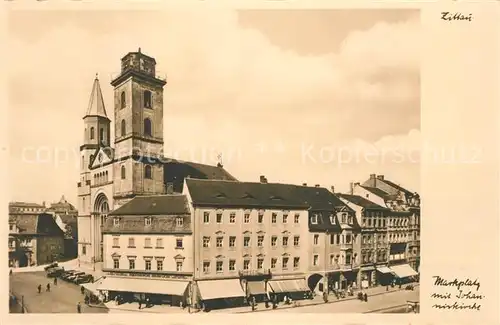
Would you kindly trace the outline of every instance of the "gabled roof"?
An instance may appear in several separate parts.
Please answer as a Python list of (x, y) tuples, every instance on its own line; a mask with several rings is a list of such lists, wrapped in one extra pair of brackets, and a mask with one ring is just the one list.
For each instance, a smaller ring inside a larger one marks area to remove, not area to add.
[(390, 197), (390, 194), (380, 189), (372, 187), (359, 185), (359, 186), (372, 193), (380, 197), (385, 199), (386, 198)]
[(358, 195), (353, 195), (337, 193), (336, 195), (354, 204), (364, 208), (367, 209), (377, 209), (390, 210), (385, 207), (381, 206), (377, 204)]
[(133, 199), (117, 209), (108, 214), (110, 215), (123, 216), (146, 215), (181, 215), (190, 214), (186, 197), (184, 195), (176, 194), (171, 195), (137, 196), (133, 198)]
[(94, 80), (93, 86), (90, 98), (89, 103), (85, 116), (98, 116), (103, 117), (109, 120), (106, 112), (102, 93), (98, 77), (97, 78), (97, 74)]
[[(108, 163), (113, 161), (114, 159), (114, 148), (112, 148), (108, 146), (101, 146), (97, 147), (93, 154), (92, 153), (91, 158), (89, 162), (89, 167), (91, 168), (93, 167), (95, 162), (98, 160), (98, 156), (101, 151), (107, 158), (108, 162)], [(103, 164), (105, 163), (103, 160)]]
[(64, 234), (57, 224), (52, 215), (45, 213), (41, 213), (43, 214), (35, 215), (9, 216), (9, 223), (15, 223), (19, 230), (19, 235), (51, 235), (64, 236)]
[(377, 181), (385, 182), (388, 185), (396, 189), (397, 190), (402, 192), (406, 194), (406, 195), (413, 196), (415, 193), (408, 190), (393, 182), (386, 179), (380, 180), (379, 178)]

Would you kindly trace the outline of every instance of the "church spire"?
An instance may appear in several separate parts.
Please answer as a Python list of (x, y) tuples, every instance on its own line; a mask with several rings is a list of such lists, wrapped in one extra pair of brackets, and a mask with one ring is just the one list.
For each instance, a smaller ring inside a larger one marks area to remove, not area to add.
[(108, 119), (106, 112), (100, 84), (97, 73), (93, 85), (88, 107), (86, 112), (86, 116), (100, 116)]

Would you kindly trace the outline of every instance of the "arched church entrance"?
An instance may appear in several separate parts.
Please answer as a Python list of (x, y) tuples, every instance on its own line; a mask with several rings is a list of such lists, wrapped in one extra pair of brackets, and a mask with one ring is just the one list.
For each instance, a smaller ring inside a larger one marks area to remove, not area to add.
[(99, 193), (96, 198), (94, 202), (94, 209), (95, 217), (98, 221), (96, 223), (96, 231), (99, 233), (98, 242), (100, 254), (95, 261), (102, 259), (103, 255), (103, 238), (101, 229), (110, 210), (109, 206), (109, 202), (107, 196), (103, 193)]

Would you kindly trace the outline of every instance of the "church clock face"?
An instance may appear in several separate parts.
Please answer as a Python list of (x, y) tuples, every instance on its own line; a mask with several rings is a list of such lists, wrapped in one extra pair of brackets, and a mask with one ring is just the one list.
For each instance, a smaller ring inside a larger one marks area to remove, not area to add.
[(103, 156), (102, 153), (99, 153), (98, 158), (98, 160), (101, 164), (103, 160)]

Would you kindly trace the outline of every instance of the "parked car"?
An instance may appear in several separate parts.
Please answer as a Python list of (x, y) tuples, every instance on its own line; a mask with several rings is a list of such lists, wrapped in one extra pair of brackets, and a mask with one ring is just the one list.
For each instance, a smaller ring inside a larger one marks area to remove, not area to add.
[(59, 277), (64, 274), (64, 269), (59, 267), (57, 267), (50, 269), (47, 273), (47, 277), (51, 278), (58, 277)]
[(93, 276), (89, 274), (85, 274), (83, 275), (78, 275), (74, 281), (73, 282), (77, 284), (89, 283), (93, 282)]
[(44, 270), (47, 271), (50, 269), (57, 267), (58, 267), (58, 263), (57, 262), (53, 262), (55, 263), (52, 263), (44, 267)]
[(67, 278), (77, 272), (76, 270), (66, 270), (68, 271), (64, 271), (63, 274), (61, 274), (60, 278), (64, 280), (67, 280)]
[(79, 276), (85, 275), (85, 272), (76, 272), (71, 275), (69, 275), (66, 279), (67, 281), (74, 282), (75, 279)]

